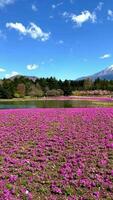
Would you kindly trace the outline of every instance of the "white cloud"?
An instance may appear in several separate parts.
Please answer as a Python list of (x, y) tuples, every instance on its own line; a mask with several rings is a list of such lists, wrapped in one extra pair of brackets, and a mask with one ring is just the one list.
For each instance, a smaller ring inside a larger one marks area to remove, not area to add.
[(113, 15), (113, 11), (112, 10), (108, 10), (108, 15), (112, 17)]
[(107, 19), (113, 21), (113, 11), (112, 10), (108, 10), (108, 15)]
[(19, 73), (15, 71), (13, 71), (9, 74), (7, 74), (6, 73), (5, 78), (9, 78), (14, 76), (19, 75)]
[(88, 21), (91, 21), (93, 24), (96, 20), (96, 14), (93, 12), (92, 14), (90, 11), (86, 10), (84, 11), (82, 11), (80, 15), (71, 14), (71, 20), (79, 26), (82, 26), (82, 24)]
[(5, 72), (6, 70), (4, 68), (0, 67), (0, 72)]
[(49, 18), (52, 19), (55, 17), (52, 15), (50, 15)]
[(57, 4), (53, 4), (52, 7), (54, 9), (64, 4), (62, 3), (64, 2), (61, 2)]
[(43, 61), (42, 60), (41, 65), (44, 65), (46, 63)]
[(66, 11), (62, 13), (62, 16), (65, 17), (70, 17), (70, 14)]
[[(92, 23), (95, 23), (97, 19), (97, 11), (101, 11), (104, 4), (104, 3), (100, 1), (95, 9), (91, 12), (89, 10), (85, 10), (81, 12), (81, 13), (77, 15), (74, 13), (70, 13), (66, 11), (62, 13), (62, 15), (66, 20), (66, 22), (68, 22), (70, 18), (71, 20), (71, 21), (75, 23), (80, 27), (81, 27), (83, 23), (88, 22), (88, 21)], [(109, 17), (113, 19), (113, 11), (109, 10), (108, 13)], [(70, 0), (70, 3), (73, 3), (73, 0)]]
[(27, 69), (30, 70), (34, 70), (38, 68), (39, 66), (35, 64), (29, 64), (28, 66), (27, 64)]
[(33, 39), (37, 39), (43, 41), (45, 41), (49, 39), (51, 33), (50, 32), (48, 33), (43, 32), (41, 28), (32, 22), (30, 24), (28, 27), (26, 27), (21, 23), (17, 23), (19, 22), (14, 23), (10, 22), (12, 23), (6, 23), (6, 27), (12, 29), (16, 29), (14, 30), (20, 31), (18, 32), (25, 36), (29, 36)]
[(38, 11), (38, 9), (36, 5), (34, 4), (32, 4), (32, 10), (36, 12)]
[(106, 59), (111, 57), (111, 54), (105, 54), (101, 56), (100, 59)]
[(11, 4), (15, 2), (15, 0), (0, 0), (0, 7), (2, 8), (6, 6), (7, 5)]
[(9, 28), (14, 29), (25, 35), (26, 35), (26, 29), (23, 24), (19, 23), (14, 23), (10, 22), (12, 23), (6, 23), (6, 27)]
[(103, 2), (99, 2), (99, 4), (97, 6), (95, 10), (101, 11), (104, 4)]
[(65, 42), (63, 40), (58, 40), (60, 41), (57, 43), (62, 44)]
[(55, 9), (56, 7), (55, 3), (54, 5), (53, 3), (52, 8)]
[(93, 12), (91, 13), (90, 11), (87, 10), (83, 11), (78, 15), (71, 13), (71, 14), (65, 11), (62, 15), (65, 19), (66, 17), (66, 23), (68, 18), (69, 19), (70, 18), (72, 22), (76, 23), (77, 25), (77, 26), (81, 27), (83, 23), (87, 22), (88, 21), (92, 22), (90, 23), (95, 23), (96, 21), (96, 17), (97, 19), (96, 14), (97, 13)]

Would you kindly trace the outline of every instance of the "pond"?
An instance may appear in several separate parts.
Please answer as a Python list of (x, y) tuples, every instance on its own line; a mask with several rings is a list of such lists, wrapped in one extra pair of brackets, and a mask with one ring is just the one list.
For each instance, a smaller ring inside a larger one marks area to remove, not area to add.
[[(6, 109), (23, 108), (68, 108), (85, 107), (97, 107), (101, 106), (101, 107), (105, 106), (105, 107), (108, 105), (103, 105), (103, 104), (101, 101), (99, 105), (97, 102), (84, 100), (33, 100), (31, 101), (8, 101), (2, 102), (1, 100), (0, 105), (0, 109)], [(108, 106), (110, 106), (109, 104)]]

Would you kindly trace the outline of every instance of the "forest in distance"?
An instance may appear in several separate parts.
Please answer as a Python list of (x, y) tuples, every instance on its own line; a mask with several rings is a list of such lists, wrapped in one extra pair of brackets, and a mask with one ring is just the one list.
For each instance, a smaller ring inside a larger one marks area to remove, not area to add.
[(46, 78), (38, 78), (34, 80), (33, 80), (28, 77), (22, 76), (18, 76), (11, 79), (4, 79), (0, 81), (0, 97), (1, 99), (22, 98), (26, 96), (33, 97), (53, 96), (61, 96), (80, 95), (112, 95), (113, 91), (113, 80), (103, 80), (99, 79), (99, 78), (94, 81), (93, 81), (89, 78), (88, 78), (84, 80), (58, 80), (54, 77)]

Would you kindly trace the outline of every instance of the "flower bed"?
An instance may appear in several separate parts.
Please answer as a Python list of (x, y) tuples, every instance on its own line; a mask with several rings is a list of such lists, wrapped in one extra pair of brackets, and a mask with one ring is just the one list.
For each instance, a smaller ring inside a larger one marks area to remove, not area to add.
[(112, 190), (113, 192), (113, 172), (112, 168), (113, 160), (113, 109), (103, 108), (81, 108), (77, 109), (27, 109), (5, 110), (0, 111), (0, 200), (33, 200), (37, 199), (44, 200), (83, 200), (112, 199), (113, 195)]

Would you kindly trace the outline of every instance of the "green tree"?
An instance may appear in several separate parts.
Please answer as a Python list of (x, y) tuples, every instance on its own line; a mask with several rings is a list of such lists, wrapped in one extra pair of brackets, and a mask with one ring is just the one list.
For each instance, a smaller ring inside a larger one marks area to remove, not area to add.
[(20, 83), (17, 85), (16, 92), (17, 97), (24, 97), (25, 95), (26, 87), (25, 89), (25, 84), (24, 83)]
[(85, 90), (89, 90), (92, 89), (93, 85), (93, 83), (92, 79), (88, 78), (84, 80), (84, 88)]

